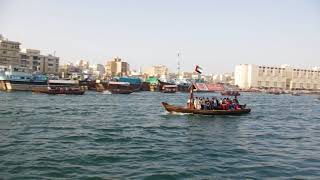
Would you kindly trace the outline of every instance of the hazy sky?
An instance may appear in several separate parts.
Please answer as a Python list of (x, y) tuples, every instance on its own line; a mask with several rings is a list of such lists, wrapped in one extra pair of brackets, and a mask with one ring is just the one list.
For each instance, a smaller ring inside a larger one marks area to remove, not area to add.
[(118, 56), (130, 63), (131, 67), (137, 69), (148, 66), (162, 64), (167, 65), (172, 71), (176, 71), (177, 63), (177, 51), (180, 50), (182, 55), (181, 68), (185, 71), (192, 71), (196, 63), (202, 66), (206, 73), (232, 72), (235, 64), (246, 63), (273, 65), (290, 64), (300, 66), (320, 66), (320, 0), (302, 0), (221, 0), (217, 1), (211, 0), (159, 0), (155, 1), (147, 0), (90, 0), (85, 1), (75, 0), (19, 0), (0, 0), (0, 33), (9, 39), (21, 42), (21, 47), (39, 49), (46, 53), (52, 53), (56, 50), (56, 55), (60, 57), (62, 62), (75, 62), (83, 58), (93, 63), (104, 63), (112, 57)]

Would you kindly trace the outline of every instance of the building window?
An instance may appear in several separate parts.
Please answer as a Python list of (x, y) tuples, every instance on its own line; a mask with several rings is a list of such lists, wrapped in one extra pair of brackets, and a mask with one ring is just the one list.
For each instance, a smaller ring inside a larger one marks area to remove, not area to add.
[(266, 86), (269, 86), (269, 81), (266, 81)]
[(261, 84), (261, 81), (258, 81), (258, 85), (260, 88)]
[(274, 82), (274, 87), (277, 87), (277, 82)]

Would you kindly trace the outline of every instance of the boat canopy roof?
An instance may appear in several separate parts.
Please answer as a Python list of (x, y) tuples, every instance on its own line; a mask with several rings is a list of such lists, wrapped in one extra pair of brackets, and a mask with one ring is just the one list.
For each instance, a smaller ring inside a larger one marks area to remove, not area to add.
[(131, 84), (141, 84), (142, 82), (142, 80), (138, 77), (121, 77), (117, 80), (120, 82), (127, 82)]
[(198, 91), (209, 91), (207, 92), (214, 91), (224, 91), (225, 89), (223, 84), (217, 84), (201, 83), (194, 83), (193, 86), (193, 88), (197, 90)]
[(177, 88), (177, 85), (163, 85), (163, 88)]
[(149, 82), (151, 84), (158, 84), (159, 82), (158, 83), (158, 78), (154, 77), (148, 77), (150, 78), (146, 79), (146, 82)]
[(78, 84), (78, 81), (76, 80), (49, 80), (49, 83), (52, 84)]
[(109, 84), (112, 85), (121, 85), (128, 86), (131, 84), (128, 82), (122, 82), (110, 81)]

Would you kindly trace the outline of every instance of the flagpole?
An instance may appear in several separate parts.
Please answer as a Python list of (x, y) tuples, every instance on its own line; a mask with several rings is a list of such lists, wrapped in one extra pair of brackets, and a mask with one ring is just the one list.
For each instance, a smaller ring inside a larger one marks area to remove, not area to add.
[(190, 98), (189, 103), (189, 107), (190, 109), (194, 109), (194, 97), (193, 92), (194, 94), (193, 90), (194, 86), (192, 82), (192, 86), (191, 84), (190, 89), (191, 87), (190, 91), (190, 95), (189, 100)]

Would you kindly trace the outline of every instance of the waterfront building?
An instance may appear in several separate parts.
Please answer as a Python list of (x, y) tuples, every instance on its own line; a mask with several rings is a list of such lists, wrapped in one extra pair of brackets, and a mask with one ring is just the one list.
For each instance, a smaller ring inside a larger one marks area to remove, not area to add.
[(193, 77), (194, 73), (192, 72), (183, 72), (182, 75), (183, 73), (183, 78), (188, 79), (193, 79)]
[(211, 75), (211, 82), (214, 83), (232, 84), (234, 84), (234, 75), (231, 73), (225, 73), (223, 74), (215, 74)]
[(96, 71), (99, 72), (99, 77), (102, 78), (103, 78), (103, 77), (105, 73), (105, 66), (101, 64), (97, 64), (96, 67)]
[(97, 65), (92, 65), (89, 67), (91, 76), (95, 79), (102, 79), (104, 78), (105, 70), (105, 66), (104, 66), (101, 64), (95, 64)]
[(252, 88), (277, 88), (289, 90), (301, 89), (310, 90), (320, 90), (320, 70), (308, 69), (296, 68), (288, 66), (289, 65), (284, 65), (280, 67), (274, 66), (262, 66), (251, 64), (240, 64), (235, 67), (235, 85), (237, 85), (241, 88), (245, 89)]
[(0, 36), (0, 65), (6, 66), (10, 66), (11, 65), (16, 66), (20, 64), (19, 56), (20, 46), (20, 42), (10, 41), (6, 39), (1, 35)]
[(89, 69), (89, 65), (90, 67), (89, 62), (89, 61), (84, 60), (80, 60), (78, 64), (78, 67), (82, 70)]
[(122, 59), (118, 57), (116, 57), (108, 61), (105, 68), (107, 77), (108, 76), (126, 76), (128, 75), (130, 70), (129, 68), (129, 64), (126, 62), (122, 61)]
[(49, 54), (50, 55), (44, 56), (44, 69), (43, 73), (52, 74), (58, 74), (59, 70), (59, 57), (57, 57), (53, 55)]
[(77, 77), (76, 79), (78, 78), (78, 74), (82, 73), (81, 72), (80, 68), (76, 66), (72, 63), (66, 63), (68, 64), (64, 64), (59, 67), (59, 76), (64, 79), (64, 78), (68, 78), (75, 79), (75, 77)]
[(50, 55), (41, 55), (40, 50), (30, 49), (22, 49), (20, 53), (19, 52), (20, 58), (20, 64), (22, 67), (29, 68), (31, 72), (39, 72), (49, 74), (58, 74), (59, 68), (59, 57), (54, 56), (49, 54)]
[(156, 66), (148, 67), (144, 69), (143, 73), (149, 75), (147, 76), (152, 76), (160, 78), (160, 77), (165, 78), (163, 77), (167, 77), (168, 73), (168, 68), (166, 66), (162, 65), (158, 65)]

